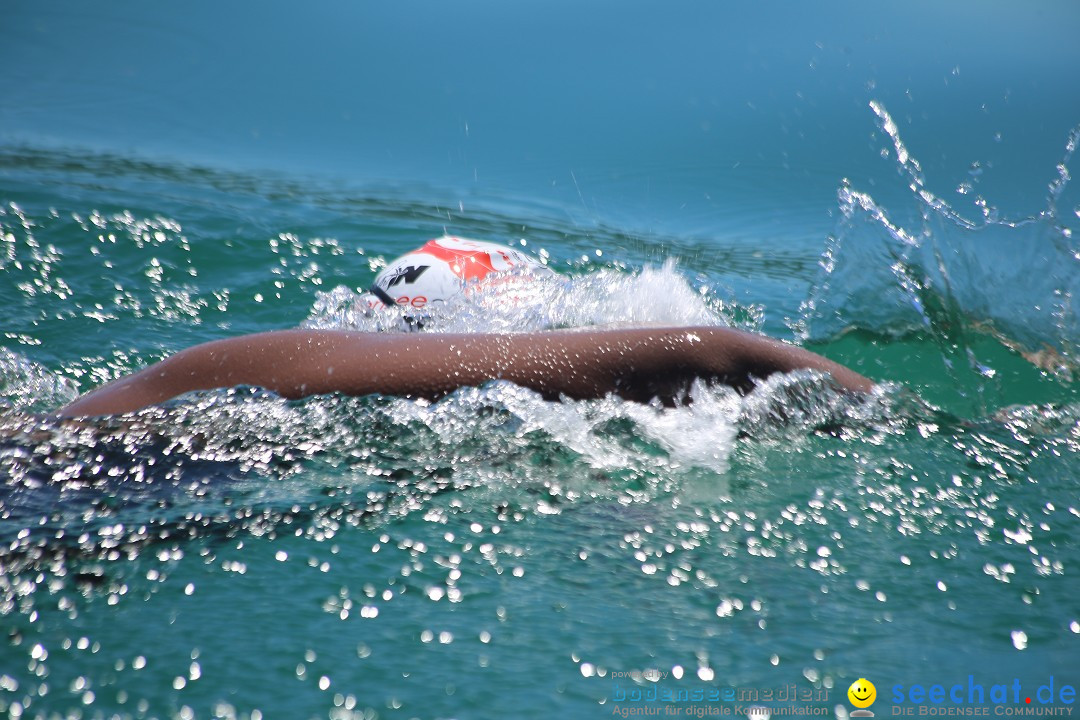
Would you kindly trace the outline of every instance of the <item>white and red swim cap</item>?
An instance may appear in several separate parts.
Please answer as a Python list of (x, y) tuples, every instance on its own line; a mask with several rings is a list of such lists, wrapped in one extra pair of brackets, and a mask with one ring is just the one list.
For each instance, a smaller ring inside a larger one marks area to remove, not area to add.
[(494, 281), (497, 275), (550, 274), (549, 269), (525, 253), (502, 245), (450, 236), (429, 240), (425, 245), (394, 260), (377, 275), (369, 291), (362, 296), (362, 302), (371, 310), (392, 306), (422, 311), (436, 304), (443, 303), (462, 292), (466, 287)]

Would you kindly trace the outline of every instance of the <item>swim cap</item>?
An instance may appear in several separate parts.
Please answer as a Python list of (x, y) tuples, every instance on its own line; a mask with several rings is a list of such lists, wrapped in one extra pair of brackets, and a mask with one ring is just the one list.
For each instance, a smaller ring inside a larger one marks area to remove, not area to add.
[(421, 311), (448, 300), (461, 292), (468, 284), (494, 280), (493, 275), (524, 271), (550, 273), (549, 269), (524, 253), (502, 245), (450, 236), (429, 240), (425, 245), (394, 260), (377, 275), (371, 289), (361, 297), (361, 302), (371, 310), (392, 306)]

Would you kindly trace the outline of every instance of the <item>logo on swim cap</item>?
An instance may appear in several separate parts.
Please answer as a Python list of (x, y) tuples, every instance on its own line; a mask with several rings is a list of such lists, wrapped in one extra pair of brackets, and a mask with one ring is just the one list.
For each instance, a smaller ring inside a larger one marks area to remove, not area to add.
[(372, 309), (393, 305), (401, 307), (419, 309), (446, 301), (458, 294), (469, 284), (485, 279), (492, 275), (527, 269), (532, 271), (551, 272), (527, 254), (502, 245), (450, 236), (429, 240), (425, 245), (396, 259), (377, 275), (369, 293), (363, 296), (364, 303)]
[(412, 266), (397, 268), (392, 275), (386, 280), (386, 287), (391, 288), (404, 281), (410, 284), (415, 283), (417, 279), (430, 267), (426, 265)]

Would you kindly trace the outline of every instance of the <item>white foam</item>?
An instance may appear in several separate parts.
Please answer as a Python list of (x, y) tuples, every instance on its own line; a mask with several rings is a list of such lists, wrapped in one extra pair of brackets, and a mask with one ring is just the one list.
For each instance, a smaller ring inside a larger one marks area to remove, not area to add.
[[(426, 308), (421, 312), (426, 332), (512, 332), (539, 331), (556, 328), (616, 325), (730, 325), (730, 308), (709, 288), (694, 289), (671, 261), (658, 268), (646, 267), (637, 272), (627, 273), (606, 269), (585, 275), (567, 276), (544, 274), (530, 276), (526, 270), (508, 278), (502, 276), (495, 282), (472, 286), (448, 302)], [(359, 304), (360, 295), (346, 287), (338, 287), (328, 293), (320, 293), (305, 326), (373, 331), (394, 331), (409, 327), (403, 320), (411, 313), (397, 309), (368, 312)]]

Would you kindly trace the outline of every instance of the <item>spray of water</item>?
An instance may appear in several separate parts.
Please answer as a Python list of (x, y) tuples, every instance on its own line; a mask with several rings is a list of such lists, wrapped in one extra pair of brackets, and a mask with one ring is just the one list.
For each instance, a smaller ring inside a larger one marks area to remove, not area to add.
[[(881, 103), (874, 101), (870, 106), (889, 142), (897, 172), (905, 181), (917, 223), (905, 225), (868, 193), (854, 188), (845, 180), (838, 192), (841, 219), (822, 256), (821, 273), (803, 308), (800, 328), (802, 339), (832, 337), (854, 328), (895, 336), (928, 331), (944, 345), (968, 347), (967, 334), (989, 334), (1019, 352), (1040, 368), (1065, 377), (1076, 371), (1080, 322), (1073, 301), (1080, 289), (1080, 248), (1058, 207), (1069, 178), (1068, 165), (1076, 148), (1080, 127), (1070, 132), (1056, 178), (1050, 183), (1047, 207), (1026, 218), (1006, 219), (983, 198), (976, 199), (982, 218), (966, 218), (928, 188), (920, 162), (905, 144), (895, 121)], [(970, 352), (968, 363), (975, 372), (987, 372)]]

